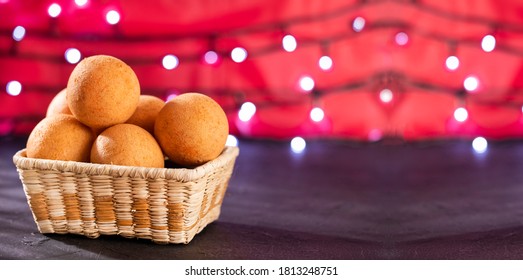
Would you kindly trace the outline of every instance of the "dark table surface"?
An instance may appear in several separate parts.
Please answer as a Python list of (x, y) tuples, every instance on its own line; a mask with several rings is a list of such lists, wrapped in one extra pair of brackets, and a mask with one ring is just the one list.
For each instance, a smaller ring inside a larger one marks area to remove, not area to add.
[(297, 155), (292, 153), (287, 142), (255, 141), (240, 141), (240, 154), (222, 206), (220, 219), (208, 226), (187, 245), (158, 245), (146, 240), (128, 239), (116, 236), (103, 236), (95, 240), (75, 235), (39, 234), (26, 201), (22, 186), (12, 160), (14, 153), (25, 146), (25, 139), (0, 137), (0, 259), (523, 259), (523, 141), (490, 142), (488, 152), (479, 155), (474, 153), (469, 141), (450, 141), (406, 143), (383, 142), (370, 144), (330, 141), (311, 141), (303, 154)]

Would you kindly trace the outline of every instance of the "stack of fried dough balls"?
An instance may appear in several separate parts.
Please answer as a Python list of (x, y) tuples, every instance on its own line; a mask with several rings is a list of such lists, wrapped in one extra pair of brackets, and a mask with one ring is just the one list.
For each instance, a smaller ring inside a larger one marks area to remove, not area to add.
[(228, 123), (226, 115), (220, 105), (208, 96), (198, 93), (189, 93), (180, 95), (166, 103), (154, 96), (140, 94), (140, 87), (138, 79), (132, 68), (117, 58), (106, 55), (96, 55), (84, 59), (75, 67), (70, 76), (66, 88), (56, 95), (49, 105), (46, 116), (32, 131), (27, 142), (26, 157), (35, 158), (145, 167), (164, 168), (165, 155), (180, 166), (193, 167), (215, 159), (223, 151), (228, 133)]

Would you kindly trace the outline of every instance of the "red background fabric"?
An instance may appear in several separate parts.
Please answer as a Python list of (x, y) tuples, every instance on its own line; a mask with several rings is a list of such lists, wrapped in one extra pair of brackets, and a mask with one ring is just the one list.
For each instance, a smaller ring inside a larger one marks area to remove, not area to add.
[[(523, 137), (523, 2), (516, 0), (452, 1), (420, 0), (416, 1), (386, 0), (365, 1), (345, 0), (316, 1), (244, 0), (213, 1), (209, 0), (153, 1), (89, 1), (83, 8), (70, 1), (0, 0), (0, 135), (27, 134), (45, 114), (46, 108), (53, 96), (66, 86), (68, 77), (74, 66), (64, 59), (65, 50), (72, 47), (79, 49), (83, 57), (99, 54), (108, 54), (120, 58), (133, 68), (139, 78), (143, 93), (166, 98), (173, 93), (200, 92), (209, 95), (221, 104), (228, 114), (232, 134), (236, 136), (286, 139), (294, 136), (350, 139), (370, 141), (390, 136), (409, 140), (481, 136), (506, 139)], [(247, 100), (258, 106), (255, 115), (246, 123), (238, 119), (238, 108)], [(282, 50), (281, 40), (285, 34), (291, 34), (297, 39), (297, 48), (293, 53)], [(235, 47), (244, 47), (249, 55), (243, 63), (234, 63), (228, 55)], [(298, 87), (298, 80), (306, 74), (315, 80), (314, 90), (306, 93)], [(179, 66), (172, 70), (163, 69), (162, 59), (167, 53), (179, 57)], [(463, 91), (463, 81), (470, 74), (479, 79), (479, 88), (473, 92)], [(481, 39), (491, 33), (496, 39), (496, 48), (491, 52), (482, 51)], [(22, 91), (17, 97), (7, 94), (5, 86), (12, 79), (22, 83)], [(216, 65), (206, 65), (202, 59), (203, 54), (212, 48), (221, 56)], [(319, 106), (325, 111), (325, 118), (317, 123), (308, 118), (312, 106)], [(327, 53), (334, 62), (332, 70), (324, 71), (317, 66), (319, 58)], [(122, 19), (115, 26), (106, 23), (105, 14), (112, 8), (120, 13)], [(445, 68), (445, 60), (452, 53), (460, 59), (460, 67), (453, 72)], [(458, 105), (468, 109), (469, 117), (465, 122), (455, 121), (453, 114)], [(57, 3), (63, 8), (58, 18), (51, 18), (46, 11), (51, 3)], [(12, 37), (13, 28), (20, 25), (26, 29), (26, 36), (18, 43)], [(378, 94), (386, 87), (394, 93), (392, 101), (384, 104)], [(356, 17), (365, 18), (365, 25), (361, 32), (353, 31), (352, 24)], [(400, 32), (408, 34), (408, 43), (398, 46), (394, 37)]]

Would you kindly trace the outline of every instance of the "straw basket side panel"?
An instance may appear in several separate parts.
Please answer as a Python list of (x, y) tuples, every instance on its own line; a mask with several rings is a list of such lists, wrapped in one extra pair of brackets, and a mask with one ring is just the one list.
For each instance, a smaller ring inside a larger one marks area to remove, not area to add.
[(100, 233), (96, 221), (95, 206), (94, 202), (93, 187), (90, 180), (89, 176), (83, 173), (76, 173), (75, 176), (77, 188), (77, 193), (80, 211), (82, 223), (83, 233), (86, 236), (92, 238), (96, 238), (100, 236)]
[(148, 201), (149, 195), (148, 183), (146, 179), (132, 177), (130, 182), (131, 184), (131, 193), (133, 201), (132, 206), (131, 212), (133, 217), (133, 224), (135, 237), (147, 239), (151, 239), (151, 219), (149, 213), (149, 205)]
[(126, 176), (113, 178), (112, 183), (114, 190), (114, 194), (113, 198), (114, 208), (116, 219), (116, 223), (118, 230), (118, 234), (124, 237), (130, 238), (135, 236), (133, 217), (133, 199), (131, 179), (127, 175)]
[(61, 172), (59, 175), (59, 183), (64, 206), (65, 206), (65, 211), (67, 232), (75, 234), (83, 234), (83, 223), (81, 218), (81, 214), (80, 205), (78, 194), (78, 186), (76, 180), (75, 173), (71, 172)]
[(51, 223), (54, 232), (63, 234), (67, 233), (67, 224), (65, 212), (65, 207), (63, 198), (61, 190), (60, 179), (60, 171), (52, 170), (38, 170), (39, 180), (44, 187), (44, 195), (47, 209)]
[(218, 219), (221, 211), (221, 207), (225, 193), (227, 189), (230, 178), (232, 175), (234, 164), (234, 158), (225, 165), (219, 168), (215, 169), (213, 173), (208, 178), (206, 183), (207, 187), (205, 192), (206, 194), (202, 208), (200, 214), (200, 221), (199, 225), (197, 229), (197, 233), (201, 232), (207, 225)]
[(151, 222), (151, 236), (153, 241), (159, 243), (169, 243), (168, 209), (167, 204), (168, 199), (167, 196), (167, 183), (165, 179), (159, 178), (155, 179), (149, 179), (148, 182), (149, 196), (148, 201), (150, 218)]
[(108, 175), (91, 175), (90, 178), (92, 186), (95, 211), (96, 223), (98, 227), (100, 234), (105, 235), (116, 235), (118, 231), (116, 220), (116, 215), (113, 202), (114, 190), (113, 185), (112, 187), (113, 180), (112, 176)]
[(168, 212), (169, 238), (169, 243), (183, 243), (187, 244), (193, 238), (196, 233), (195, 227), (197, 226), (199, 219), (199, 212), (204, 192), (205, 185), (201, 180), (188, 182), (181, 182), (174, 180), (168, 180), (167, 184)]
[(47, 207), (45, 189), (45, 187), (40, 180), (40, 176), (38, 170), (30, 169), (22, 169), (18, 168), (19, 175), (22, 182), (28, 203), (39, 231), (42, 233), (52, 233), (54, 232)]

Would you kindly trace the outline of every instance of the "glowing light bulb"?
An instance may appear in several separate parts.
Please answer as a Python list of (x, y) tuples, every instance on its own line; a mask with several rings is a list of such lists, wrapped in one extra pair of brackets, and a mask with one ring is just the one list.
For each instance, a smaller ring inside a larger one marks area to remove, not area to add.
[(292, 52), (296, 50), (297, 46), (297, 42), (294, 36), (290, 35), (287, 35), (283, 37), (282, 42), (283, 49), (288, 52)]
[(204, 55), (204, 61), (208, 64), (210, 65), (215, 64), (218, 62), (218, 55), (215, 51), (209, 50), (211, 51), (207, 51)]
[(171, 70), (177, 67), (179, 63), (179, 62), (178, 58), (174, 55), (170, 54), (163, 56), (162, 63), (163, 67), (168, 70)]
[(291, 145), (291, 149), (294, 153), (299, 154), (303, 152), (305, 150), (306, 146), (306, 141), (301, 137), (295, 137), (291, 140), (290, 147)]
[(248, 54), (246, 50), (244, 48), (240, 47), (235, 47), (231, 52), (231, 58), (234, 62), (239, 63), (240, 63), (246, 60)]
[(324, 112), (321, 108), (317, 107), (314, 107), (310, 112), (310, 116), (311, 120), (315, 122), (319, 122), (323, 120), (324, 118)]
[(409, 39), (408, 35), (404, 32), (400, 32), (395, 35), (395, 41), (397, 45), (403, 46), (407, 44)]
[(66, 61), (71, 64), (75, 64), (79, 62), (81, 58), (81, 54), (79, 50), (75, 48), (68, 48), (65, 52), (64, 56), (65, 56)]
[(472, 145), (472, 146), (475, 152), (479, 154), (481, 154), (487, 151), (488, 145), (488, 144), (487, 140), (483, 137), (477, 137), (473, 140)]
[(477, 77), (473, 76), (469, 76), (464, 80), (463, 85), (466, 90), (471, 92), (477, 90), (477, 89), (479, 85), (479, 81)]
[(48, 13), (50, 17), (55, 18), (59, 16), (62, 10), (60, 5), (56, 3), (52, 3), (48, 8)]
[(234, 135), (230, 135), (230, 133), (227, 137), (226, 144), (226, 146), (238, 146), (238, 140)]
[(482, 49), (486, 52), (490, 52), (494, 50), (496, 45), (496, 40), (494, 36), (490, 35), (487, 35), (483, 37), (481, 44)]
[(380, 91), (379, 97), (382, 102), (387, 103), (391, 102), (393, 98), (393, 94), (391, 90), (389, 89), (384, 89)]
[(15, 80), (7, 83), (6, 88), (7, 93), (12, 96), (17, 96), (21, 93), (22, 87), (21, 83)]
[(446, 58), (445, 64), (447, 68), (447, 69), (452, 71), (457, 69), (458, 68), (460, 63), (459, 59), (455, 56), (450, 56)]
[(251, 102), (246, 102), (244, 103), (243, 103), (239, 110), (238, 115), (239, 119), (244, 122), (248, 122), (254, 115), (256, 111), (256, 106)]
[(20, 26), (16, 26), (13, 31), (12, 36), (12, 38), (16, 41), (20, 41), (24, 38), (26, 31), (24, 27)]
[(310, 91), (314, 88), (315, 84), (314, 80), (309, 76), (305, 76), (301, 78), (300, 77), (299, 84), (300, 88), (305, 91)]
[(381, 140), (383, 136), (383, 134), (381, 130), (376, 128), (369, 131), (368, 136), (369, 141), (374, 142)]
[(365, 25), (365, 19), (361, 17), (356, 17), (353, 22), (352, 25), (352, 27), (355, 32), (359, 32), (362, 31)]
[(468, 116), (468, 112), (465, 108), (461, 107), (458, 107), (454, 112), (454, 118), (459, 122), (463, 122), (467, 120)]
[(113, 10), (111, 10), (106, 13), (106, 20), (109, 24), (113, 25), (117, 24), (120, 20), (120, 15), (117, 11)]
[(78, 7), (82, 7), (86, 5), (88, 1), (89, 0), (76, 0), (74, 1), (75, 3)]
[(319, 66), (322, 70), (326, 71), (331, 69), (333, 65), (333, 63), (332, 59), (328, 56), (323, 56), (319, 59), (318, 64)]

